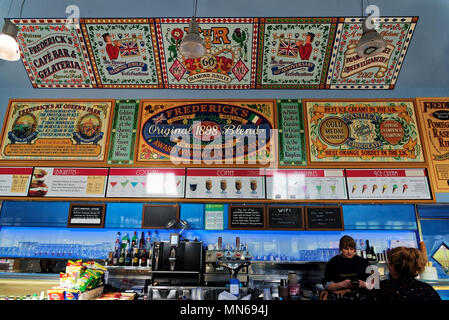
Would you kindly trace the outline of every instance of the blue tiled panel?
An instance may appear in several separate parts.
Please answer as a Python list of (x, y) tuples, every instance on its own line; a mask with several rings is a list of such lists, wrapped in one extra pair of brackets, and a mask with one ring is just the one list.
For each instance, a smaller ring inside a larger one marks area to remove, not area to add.
[(68, 215), (70, 204), (69, 202), (30, 202), (22, 201), (18, 202), (8, 201), (4, 201), (2, 205), (0, 217), (0, 226), (18, 226), (51, 227), (63, 227), (67, 226)]
[(419, 217), (422, 218), (444, 218), (449, 219), (449, 205), (419, 205), (417, 206)]

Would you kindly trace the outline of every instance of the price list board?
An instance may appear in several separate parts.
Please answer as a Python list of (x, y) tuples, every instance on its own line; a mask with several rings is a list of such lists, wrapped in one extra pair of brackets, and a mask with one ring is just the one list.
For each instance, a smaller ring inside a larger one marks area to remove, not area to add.
[(69, 217), (67, 227), (69, 228), (74, 227), (89, 228), (87, 227), (93, 228), (97, 227), (102, 229), (104, 227), (105, 215), (105, 204), (71, 204), (69, 211)]
[(266, 207), (268, 217), (267, 218), (268, 225), (267, 229), (278, 230), (304, 230), (304, 224), (303, 207), (299, 206), (268, 206)]
[(168, 198), (180, 198), (184, 197), (185, 181), (185, 169), (157, 168), (110, 168), (109, 173), (109, 179), (106, 197), (123, 197)]
[(343, 215), (341, 206), (306, 206), (305, 209), (306, 230), (327, 231), (333, 231), (344, 230), (344, 226)]
[(28, 189), (33, 171), (33, 167), (2, 167), (0, 170), (0, 196), (27, 196)]
[(229, 206), (229, 216), (228, 229), (245, 229), (252, 230), (265, 229), (266, 227), (265, 206)]
[(236, 199), (265, 199), (265, 173), (264, 169), (187, 169), (186, 198), (204, 198), (211, 199), (215, 198)]
[(60, 168), (34, 167), (33, 174), (28, 193), (28, 197), (90, 197), (94, 198), (99, 197), (105, 197), (106, 185), (108, 174), (108, 168)]
[(433, 198), (430, 189), (426, 170), (422, 168), (416, 169), (346, 169), (349, 199), (352, 200), (374, 199), (391, 200), (429, 200)]
[(291, 169), (266, 169), (267, 191), (267, 199), (285, 200), (302, 199), (308, 199), (313, 200), (317, 199), (330, 200), (347, 200), (346, 182), (343, 169), (303, 169), (299, 170)]

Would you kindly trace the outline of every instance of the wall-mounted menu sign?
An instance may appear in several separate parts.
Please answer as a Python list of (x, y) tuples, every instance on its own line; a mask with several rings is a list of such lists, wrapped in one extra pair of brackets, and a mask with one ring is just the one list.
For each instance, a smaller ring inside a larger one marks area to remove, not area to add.
[(265, 210), (265, 206), (235, 206), (229, 205), (229, 216), (228, 229), (265, 229), (266, 225)]
[(305, 216), (306, 224), (306, 230), (344, 230), (344, 226), (342, 210), (341, 206), (309, 206), (305, 208), (306, 212)]
[(347, 182), (348, 184), (349, 199), (410, 199), (432, 199), (432, 197), (425, 169), (420, 168), (418, 169), (346, 169)]
[(27, 196), (34, 197), (104, 197), (108, 172), (108, 168), (50, 168), (34, 167), (33, 175)]
[(266, 169), (267, 185), (267, 199), (343, 199), (347, 199), (346, 187), (344, 173), (343, 169), (303, 169), (299, 170), (291, 169)]
[(186, 198), (228, 198), (237, 199), (242, 198), (265, 199), (265, 192), (264, 169), (187, 169)]
[(110, 168), (107, 193), (107, 197), (142, 197), (149, 198), (166, 197), (175, 198), (184, 197), (185, 173), (185, 169), (159, 168)]
[(96, 228), (103, 228), (105, 219), (105, 204), (75, 204), (71, 203), (70, 206), (68, 222), (67, 227), (82, 227), (89, 228), (87, 227)]
[(0, 169), (0, 196), (26, 196), (27, 194), (33, 170), (33, 167), (4, 167)]
[(139, 110), (139, 100), (122, 100), (116, 101), (115, 105), (114, 118), (111, 131), (111, 138), (109, 147), (108, 164), (133, 164), (135, 143), (136, 139)]
[(224, 226), (224, 205), (222, 204), (205, 204), (205, 230), (223, 230)]
[(299, 206), (267, 206), (267, 216), (268, 229), (296, 230), (304, 230), (304, 226), (303, 207)]
[(279, 147), (279, 163), (281, 166), (286, 165), (306, 165), (307, 161), (305, 147), (303, 114), (302, 109), (302, 105), (300, 100), (282, 100), (277, 102), (278, 110)]
[(179, 220), (179, 205), (155, 205), (144, 205), (143, 207), (142, 224), (142, 228), (165, 228), (170, 220)]

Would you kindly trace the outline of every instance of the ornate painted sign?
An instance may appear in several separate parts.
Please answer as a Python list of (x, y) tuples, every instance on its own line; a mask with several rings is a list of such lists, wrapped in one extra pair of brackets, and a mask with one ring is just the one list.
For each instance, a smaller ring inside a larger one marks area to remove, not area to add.
[(204, 41), (207, 52), (203, 57), (195, 59), (188, 59), (181, 55), (178, 48), (182, 39), (187, 32), (190, 18), (171, 18), (166, 19), (156, 19), (157, 36), (159, 43), (164, 84), (164, 88), (211, 89), (249, 89), (255, 87), (255, 76), (258, 28), (258, 18), (197, 18), (200, 28), (199, 32)]
[(93, 101), (83, 100), (53, 100), (49, 101), (31, 100), (11, 100), (6, 117), (3, 129), (1, 153), (0, 157), (4, 160), (80, 160), (103, 161), (105, 157), (105, 150), (108, 138), (110, 115), (112, 111), (113, 101), (109, 100), (97, 100)]
[(134, 154), (137, 131), (139, 111), (139, 100), (118, 100), (115, 104), (114, 119), (112, 125), (108, 159), (108, 164), (133, 164), (134, 158)]
[(257, 88), (268, 89), (311, 89), (324, 88), (325, 78), (336, 27), (337, 18), (267, 18), (261, 20), (261, 24), (259, 36), (259, 46), (257, 78)]
[(275, 115), (274, 100), (232, 100), (228, 101), (214, 100), (201, 101), (163, 100), (141, 100), (140, 132), (136, 162), (158, 162), (187, 165), (192, 164), (215, 164), (219, 165), (252, 164), (263, 165), (275, 160), (274, 141), (275, 137), (273, 132)]
[(160, 81), (160, 67), (158, 55), (153, 53), (156, 46), (156, 38), (154, 30), (153, 19), (83, 19), (82, 28), (86, 41), (87, 48), (91, 57), (99, 88), (158, 88)]
[(449, 192), (449, 98), (417, 98), (418, 112), (421, 123), (421, 127), (423, 131), (423, 138), (425, 141), (427, 158), (429, 159), (429, 172), (433, 181), (433, 185), (435, 192)]
[(58, 19), (14, 19), (13, 21), (18, 27), (17, 39), (21, 50), (21, 57), (32, 84), (36, 88), (49, 87), (47, 88), (64, 87), (91, 88), (96, 86), (88, 55), (85, 49), (84, 44), (79, 25), (72, 20)]
[(362, 34), (362, 23), (365, 18), (340, 18), (331, 61), (326, 82), (326, 88), (335, 89), (393, 89), (412, 37), (418, 18), (418, 17), (390, 17), (374, 19), (373, 22), (378, 24), (377, 31), (386, 42), (386, 49), (378, 55), (362, 58), (358, 56), (356, 50), (357, 44)]
[(363, 161), (386, 162), (425, 162), (415, 114), (413, 101), (396, 101), (392, 100), (380, 101), (328, 101), (310, 100), (304, 102), (306, 107), (311, 162), (358, 162)]

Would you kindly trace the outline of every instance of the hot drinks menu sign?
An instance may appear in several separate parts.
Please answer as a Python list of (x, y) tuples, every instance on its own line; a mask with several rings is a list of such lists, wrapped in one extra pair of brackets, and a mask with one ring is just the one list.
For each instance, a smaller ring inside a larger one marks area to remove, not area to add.
[(58, 87), (68, 87), (91, 88), (96, 86), (88, 54), (81, 34), (79, 22), (67, 19), (14, 19), (13, 22), (17, 25), (19, 30), (17, 36), (18, 42), (21, 49), (21, 56), (26, 70), (34, 87), (47, 87), (51, 88)]
[(113, 101), (108, 100), (98, 101), (72, 100), (48, 101), (26, 100), (11, 100), (3, 129), (2, 146), (0, 157), (4, 160), (63, 160), (72, 161), (81, 160), (102, 161), (105, 157), (105, 150), (109, 132), (109, 124)]
[(363, 161), (384, 162), (424, 162), (424, 158), (413, 101), (317, 101), (305, 101), (306, 109), (311, 162), (359, 162)]

